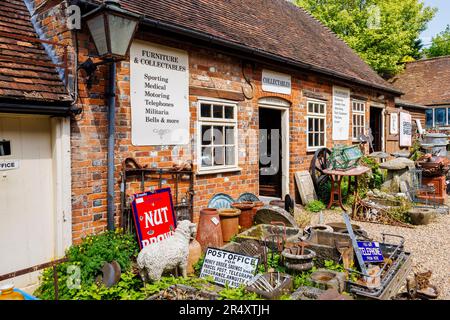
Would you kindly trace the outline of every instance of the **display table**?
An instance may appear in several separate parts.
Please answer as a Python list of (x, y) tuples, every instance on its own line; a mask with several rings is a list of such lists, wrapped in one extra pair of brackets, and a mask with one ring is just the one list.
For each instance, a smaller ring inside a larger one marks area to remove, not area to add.
[[(350, 177), (354, 176), (354, 186), (355, 200), (357, 199), (358, 193), (358, 177), (370, 171), (371, 169), (367, 167), (363, 166), (359, 166), (345, 171), (341, 170), (336, 170), (324, 169), (323, 173), (330, 176), (331, 180), (331, 187), (330, 200), (327, 208), (330, 209), (333, 204), (337, 204), (345, 211), (347, 211), (343, 205), (342, 200), (341, 186), (342, 178), (346, 176)], [(338, 195), (336, 200), (335, 195)], [(350, 187), (350, 180), (349, 185)]]

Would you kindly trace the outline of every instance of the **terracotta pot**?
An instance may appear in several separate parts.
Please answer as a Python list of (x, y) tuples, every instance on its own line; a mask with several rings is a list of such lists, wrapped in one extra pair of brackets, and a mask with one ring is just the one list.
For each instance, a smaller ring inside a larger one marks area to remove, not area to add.
[(239, 203), (233, 203), (231, 206), (234, 208), (241, 210), (241, 214), (239, 217), (239, 224), (241, 227), (241, 231), (245, 230), (253, 226), (254, 216), (252, 212), (253, 207), (255, 206), (253, 202), (241, 202)]
[(220, 248), (223, 244), (223, 240), (220, 219), (217, 209), (205, 208), (200, 211), (200, 217), (197, 230), (197, 234), (196, 239), (200, 244), (202, 248), (202, 252), (206, 252), (207, 247)]
[(195, 273), (194, 267), (193, 266), (197, 263), (200, 258), (202, 254), (202, 249), (200, 243), (195, 239), (194, 239), (190, 242), (189, 246), (188, 263), (187, 268), (187, 272), (190, 276), (191, 275)]
[(239, 233), (239, 217), (241, 214), (241, 210), (233, 208), (226, 208), (222, 209), (218, 210), (221, 222), (222, 234), (224, 242), (229, 242), (233, 236)]

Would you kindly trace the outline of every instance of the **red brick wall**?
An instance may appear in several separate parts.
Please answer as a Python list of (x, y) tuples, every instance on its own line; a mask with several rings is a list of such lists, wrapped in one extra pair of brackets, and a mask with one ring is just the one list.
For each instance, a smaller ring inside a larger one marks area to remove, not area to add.
[[(261, 73), (263, 68), (279, 71), (275, 68), (257, 64), (253, 71), (249, 70), (254, 88), (254, 99), (238, 102), (239, 151), (239, 165), (241, 172), (204, 175), (195, 177), (194, 220), (197, 221), (199, 210), (207, 205), (208, 200), (215, 194), (221, 192), (227, 193), (236, 199), (243, 191), (258, 194), (258, 140), (255, 134), (258, 129), (258, 99), (267, 96), (277, 96), (290, 102), (290, 166), (289, 181), (291, 195), (295, 194), (294, 172), (308, 170), (313, 153), (306, 151), (306, 106), (307, 98), (303, 93), (304, 89), (320, 94), (327, 100), (327, 147), (333, 147), (331, 122), (332, 108), (332, 84), (350, 87), (348, 84), (336, 82), (311, 74), (292, 72), (292, 92), (290, 96), (266, 93), (261, 90)], [(75, 243), (88, 234), (104, 230), (106, 225), (106, 196), (107, 112), (104, 93), (107, 76), (106, 67), (100, 67), (92, 88), (88, 90), (85, 85), (83, 72), (80, 72), (80, 81), (78, 105), (83, 108), (83, 113), (72, 120), (72, 204), (73, 238)], [(120, 173), (122, 169), (122, 162), (128, 157), (133, 157), (142, 165), (165, 167), (172, 167), (172, 153), (176, 151), (172, 146), (138, 147), (131, 145), (131, 122), (129, 61), (118, 63), (116, 124), (117, 128), (115, 157), (116, 177), (116, 222), (119, 223), (120, 201)], [(143, 36), (141, 31), (140, 38), (189, 51), (190, 87), (212, 88), (240, 93), (245, 82), (242, 72), (240, 59), (211, 50), (159, 39), (149, 33)], [(74, 36), (48, 14), (42, 14), (41, 24), (50, 39), (59, 39), (71, 45), (71, 53), (74, 46)], [(89, 43), (89, 36), (84, 31), (78, 34), (79, 46), (79, 62), (85, 61), (94, 48)], [(191, 95), (189, 99), (191, 116), (191, 141), (196, 142), (197, 96)], [(378, 93), (350, 85), (353, 94), (373, 99)], [(191, 146), (189, 157), (195, 164), (194, 153), (195, 147)], [(366, 107), (366, 124), (369, 120), (369, 103)], [(56, 6), (53, 10), (53, 15), (62, 8)], [(350, 130), (347, 144), (352, 144)], [(139, 183), (134, 183), (135, 190), (139, 189)], [(184, 191), (188, 186), (183, 184)]]

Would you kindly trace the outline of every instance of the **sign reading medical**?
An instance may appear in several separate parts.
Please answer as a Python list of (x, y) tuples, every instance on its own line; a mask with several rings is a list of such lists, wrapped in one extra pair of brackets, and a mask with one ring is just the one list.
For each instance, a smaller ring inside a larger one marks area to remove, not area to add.
[(412, 122), (410, 113), (400, 112), (400, 143), (399, 141), (400, 146), (411, 146), (412, 144)]
[(363, 261), (369, 263), (374, 263), (383, 262), (384, 258), (382, 253), (378, 242), (358, 242), (358, 247), (360, 251), (363, 258)]
[(349, 136), (350, 110), (350, 90), (346, 88), (339, 87), (333, 86), (333, 105), (332, 116), (333, 120), (332, 127), (332, 140), (348, 140)]
[(171, 192), (170, 188), (158, 189), (154, 192), (148, 192), (141, 194), (135, 194), (132, 203), (132, 208), (133, 216), (139, 243), (141, 249), (150, 244), (155, 243), (168, 238), (173, 235), (176, 227), (176, 218), (173, 206)]
[(214, 278), (214, 282), (221, 285), (227, 285), (231, 287), (238, 287), (242, 284), (245, 284), (255, 276), (259, 260), (258, 258), (235, 253), (227, 251), (208, 247), (205, 256), (203, 265), (201, 270), (200, 277), (204, 278), (209, 276)]
[(277, 93), (289, 95), (291, 94), (291, 76), (286, 74), (276, 72), (264, 69), (262, 71), (262, 91)]
[(130, 78), (132, 121), (132, 144), (138, 146), (161, 145), (184, 145), (189, 143), (189, 103), (188, 99), (189, 89), (188, 52), (142, 41), (133, 41), (130, 50)]
[(0, 171), (12, 170), (20, 168), (19, 167), (19, 161), (17, 160), (2, 160), (4, 161), (0, 161)]

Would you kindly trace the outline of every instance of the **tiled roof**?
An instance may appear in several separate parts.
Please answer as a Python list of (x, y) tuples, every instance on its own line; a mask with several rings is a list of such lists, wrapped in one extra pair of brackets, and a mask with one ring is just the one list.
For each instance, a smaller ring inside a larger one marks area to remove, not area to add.
[[(304, 10), (285, 0), (134, 0), (120, 0), (122, 8), (145, 16), (146, 18), (192, 30), (204, 34), (215, 37), (226, 42), (240, 45), (287, 59), (293, 62), (299, 62), (326, 71), (330, 71), (346, 78), (353, 78), (358, 82), (390, 90), (395, 90), (388, 82), (383, 79), (348, 46), (333, 33), (310, 15)], [(101, 3), (101, 0), (90, 0), (89, 2)]]
[(406, 94), (401, 98), (415, 103), (429, 106), (431, 105), (450, 104), (450, 56), (446, 56), (444, 57), (434, 58), (407, 63), (404, 71), (391, 80), (392, 84)]
[(31, 22), (31, 18), (27, 8), (22, 0), (0, 0), (0, 98), (20, 101), (51, 102), (69, 101), (69, 97), (63, 83), (59, 77), (55, 67), (46, 52), (42, 44), (33, 40), (38, 38)]

